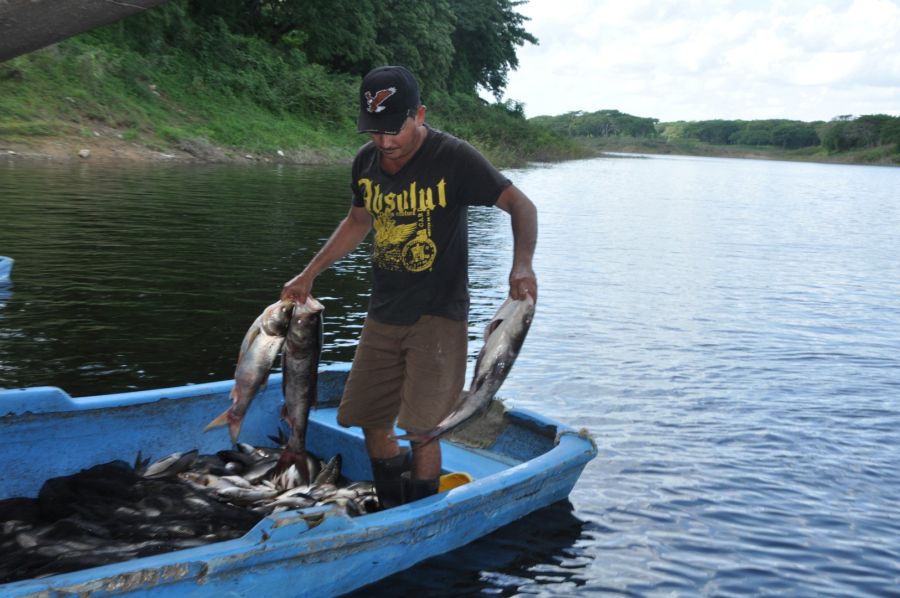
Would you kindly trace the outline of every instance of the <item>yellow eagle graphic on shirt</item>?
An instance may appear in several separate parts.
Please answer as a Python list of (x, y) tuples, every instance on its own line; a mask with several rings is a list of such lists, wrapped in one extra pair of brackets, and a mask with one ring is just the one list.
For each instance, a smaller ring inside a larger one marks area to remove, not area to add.
[(447, 207), (446, 183), (443, 178), (432, 187), (418, 185), (415, 181), (399, 192), (382, 193), (380, 185), (367, 178), (360, 178), (357, 182), (362, 192), (363, 205), (373, 217), (374, 238), (373, 261), (378, 267), (388, 270), (414, 272), (421, 272), (431, 268), (437, 256), (437, 246), (431, 238), (431, 212)]
[(385, 247), (389, 245), (398, 245), (412, 235), (417, 226), (415, 222), (407, 224), (400, 224), (396, 223), (391, 212), (386, 211), (381, 213), (374, 219), (373, 224), (375, 232), (375, 246)]

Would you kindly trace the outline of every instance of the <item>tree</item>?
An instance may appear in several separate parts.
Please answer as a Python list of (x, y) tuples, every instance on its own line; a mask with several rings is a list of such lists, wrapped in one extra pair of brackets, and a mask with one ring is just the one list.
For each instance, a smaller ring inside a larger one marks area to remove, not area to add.
[(861, 116), (855, 119), (844, 115), (840, 116), (828, 123), (822, 136), (822, 144), (830, 151), (844, 151), (848, 150), (875, 147), (892, 143), (900, 143), (900, 117), (879, 114)]
[[(455, 52), (452, 35), (458, 20), (448, 0), (386, 0), (376, 3), (375, 18), (377, 32), (376, 45), (383, 50), (387, 62), (406, 66), (416, 75), (422, 88), (423, 97), (427, 98), (431, 92), (446, 90)], [(384, 63), (384, 61), (374, 61), (366, 66), (370, 68)]]
[(480, 87), (487, 89), (499, 100), (508, 82), (508, 71), (518, 68), (517, 48), (527, 42), (537, 44), (538, 40), (524, 29), (524, 24), (528, 19), (514, 9), (525, 2), (514, 0), (453, 0), (453, 10), (456, 16), (456, 26), (452, 36), (452, 43), (455, 50), (451, 71), (449, 91), (454, 92), (473, 93)]
[(325, 2), (314, 0), (180, 0), (189, 6), (192, 15), (200, 20), (220, 19), (233, 32), (260, 38), (275, 46), (301, 50), (310, 62), (323, 65), (331, 71), (361, 75), (374, 66), (385, 64), (399, 64), (409, 67), (419, 78), (425, 95), (431, 92), (442, 92), (475, 94), (479, 87), (490, 90), (499, 100), (506, 86), (508, 71), (518, 67), (517, 48), (527, 42), (537, 43), (537, 39), (523, 28), (527, 18), (516, 11), (522, 0), (332, 0)]
[(690, 122), (685, 125), (684, 134), (685, 138), (692, 138), (709, 143), (722, 145), (729, 144), (732, 135), (743, 129), (743, 121), (711, 120), (707, 121)]
[(797, 149), (805, 147), (816, 146), (820, 144), (820, 140), (813, 124), (793, 121), (786, 121), (776, 124), (772, 131), (772, 141), (773, 145), (780, 146), (785, 149)]

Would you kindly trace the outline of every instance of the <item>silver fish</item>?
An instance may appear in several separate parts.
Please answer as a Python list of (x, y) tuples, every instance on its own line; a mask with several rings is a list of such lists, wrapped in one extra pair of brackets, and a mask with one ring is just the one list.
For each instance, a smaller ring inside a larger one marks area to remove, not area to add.
[(273, 449), (262, 447), (258, 447), (245, 443), (237, 443), (237, 448), (239, 452), (250, 457), (255, 463), (261, 460), (278, 459), (280, 451)]
[(289, 301), (279, 301), (267, 307), (255, 321), (246, 334), (242, 343), (235, 374), (235, 382), (230, 395), (232, 404), (226, 411), (207, 425), (204, 431), (228, 424), (231, 440), (236, 443), (244, 416), (252, 400), (268, 378), (273, 364), (285, 341), (285, 337), (290, 323), (294, 304)]
[(304, 304), (295, 304), (289, 326), (282, 356), (283, 368), (283, 387), (284, 405), (282, 411), (282, 417), (290, 426), (290, 434), (279, 463), (278, 471), (283, 471), (292, 464), (296, 465), (300, 475), (300, 483), (307, 484), (313, 477), (307, 462), (306, 443), (306, 433), (310, 409), (317, 403), (317, 379), (319, 362), (323, 341), (322, 313), (324, 308), (320, 302), (310, 296)]
[(219, 482), (219, 476), (208, 474), (198, 473), (189, 471), (178, 474), (177, 479), (188, 484), (192, 487), (198, 489), (205, 489), (216, 486)]
[(258, 483), (271, 473), (278, 463), (277, 459), (273, 458), (259, 462), (253, 467), (248, 470), (241, 473), (242, 477), (252, 483)]
[(177, 452), (167, 456), (147, 466), (139, 475), (147, 479), (160, 479), (169, 477), (173, 477), (188, 470), (197, 458), (199, 451), (195, 449), (187, 452)]
[(440, 437), (466, 423), (486, 410), (504, 381), (517, 357), (532, 322), (535, 306), (533, 298), (527, 296), (522, 300), (514, 300), (509, 296), (486, 327), (484, 344), (477, 358), (472, 381), (468, 390), (464, 392), (458, 406), (432, 430), (419, 434), (410, 433), (397, 437), (420, 443), (425, 443)]
[(254, 486), (250, 488), (244, 488), (237, 486), (231, 486), (233, 487), (219, 488), (215, 490), (217, 495), (235, 504), (249, 504), (274, 498), (277, 494), (276, 490)]
[(261, 512), (274, 514), (286, 510), (302, 509), (317, 504), (316, 500), (310, 497), (302, 496), (296, 496), (274, 501), (263, 506), (260, 510)]
[(277, 489), (278, 487), (282, 492), (300, 485), (303, 483), (300, 472), (295, 464), (291, 463), (285, 470), (275, 475), (272, 481)]
[(249, 489), (254, 487), (254, 484), (244, 478), (245, 477), (234, 475), (228, 475), (226, 476), (220, 476), (219, 480), (223, 483), (233, 486)]

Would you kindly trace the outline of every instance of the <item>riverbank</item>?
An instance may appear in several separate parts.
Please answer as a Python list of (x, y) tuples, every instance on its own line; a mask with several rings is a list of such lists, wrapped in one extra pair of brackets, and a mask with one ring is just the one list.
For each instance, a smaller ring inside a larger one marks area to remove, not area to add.
[[(267, 151), (242, 150), (214, 144), (203, 138), (188, 139), (164, 146), (157, 141), (150, 144), (129, 137), (128, 131), (97, 123), (89, 132), (73, 135), (20, 137), (15, 139), (0, 138), (0, 157), (7, 160), (54, 163), (96, 162), (167, 163), (302, 164), (306, 165), (350, 163), (356, 148), (336, 146), (328, 149), (292, 148)], [(729, 146), (701, 143), (673, 143), (664, 141), (622, 138), (607, 138), (583, 143), (568, 155), (538, 161), (555, 161), (621, 154), (675, 155), (764, 160), (888, 166), (900, 166), (900, 156), (889, 147), (829, 154), (820, 148), (809, 148), (798, 150), (782, 150), (778, 148)], [(520, 159), (511, 160), (495, 149), (480, 147), (500, 167), (522, 166), (526, 163)]]
[(327, 164), (349, 162), (352, 158), (351, 152), (335, 149), (329, 152), (310, 149), (277, 150), (270, 152), (239, 151), (234, 149), (215, 145), (204, 139), (187, 140), (171, 146), (150, 145), (128, 140), (123, 132), (108, 126), (97, 126), (86, 136), (33, 137), (10, 140), (0, 138), (0, 157), (7, 160), (55, 163), (89, 162), (182, 163), (246, 163)]
[[(294, 54), (284, 54), (253, 41), (226, 34), (224, 44), (233, 44), (230, 61), (209, 49), (177, 48), (165, 55), (149, 54), (131, 47), (132, 37), (108, 29), (83, 35), (0, 64), (0, 154), (12, 159), (60, 162), (84, 160), (160, 162), (324, 164), (348, 162), (366, 139), (356, 132), (358, 77), (329, 71)], [(469, 141), (499, 167), (514, 167), (537, 161), (554, 161), (587, 156), (593, 153), (582, 144), (528, 122), (520, 105), (513, 102), (487, 103), (472, 93), (433, 92), (426, 100), (429, 124)]]
[[(179, 163), (291, 164), (306, 165), (351, 163), (357, 147), (307, 148), (293, 148), (262, 151), (245, 150), (214, 144), (203, 138), (186, 139), (170, 145), (162, 145), (157, 142), (150, 144), (128, 139), (127, 133), (108, 126), (96, 126), (86, 135), (21, 137), (14, 139), (0, 138), (0, 159), (52, 163), (93, 162)], [(534, 162), (552, 162), (593, 157), (603, 154), (588, 146), (574, 143), (564, 153), (554, 149), (542, 153), (538, 147), (532, 155), (525, 156), (509, 151), (498, 145), (485, 144), (474, 138), (471, 143), (499, 168), (521, 167)], [(358, 136), (359, 146), (368, 140), (365, 136)]]
[[(306, 165), (350, 163), (353, 155), (352, 150), (337, 148), (327, 151), (311, 149), (295, 149), (268, 151), (243, 151), (215, 145), (204, 139), (196, 139), (165, 147), (127, 140), (125, 132), (106, 126), (96, 126), (89, 135), (52, 137), (44, 136), (13, 140), (0, 139), (0, 160), (54, 163), (101, 162), (206, 164), (211, 163), (255, 164), (289, 164)], [(605, 156), (614, 157), (618, 154), (674, 155), (745, 159), (888, 166), (900, 166), (900, 158), (890, 152), (858, 151), (830, 155), (821, 151), (787, 151), (770, 148), (740, 148), (707, 144), (688, 144), (680, 145), (632, 140), (608, 140), (601, 143), (585, 144), (581, 151), (572, 153), (571, 159)], [(497, 161), (501, 167), (522, 166), (521, 162), (506, 164), (502, 158)]]

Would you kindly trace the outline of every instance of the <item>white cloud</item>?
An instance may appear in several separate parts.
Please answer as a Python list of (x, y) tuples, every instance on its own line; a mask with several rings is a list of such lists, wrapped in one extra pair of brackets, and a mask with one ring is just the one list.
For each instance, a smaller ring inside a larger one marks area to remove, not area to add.
[(539, 38), (540, 45), (522, 47), (519, 52), (520, 70), (511, 72), (506, 97), (522, 101), (529, 116), (614, 108), (633, 114), (669, 120), (699, 120), (715, 118), (792, 118), (804, 120), (826, 120), (839, 114), (900, 113), (900, 0), (730, 0), (710, 1), (688, 0), (602, 0), (532, 0), (518, 9), (531, 19), (525, 27)]

